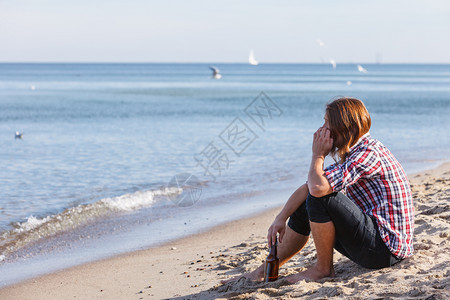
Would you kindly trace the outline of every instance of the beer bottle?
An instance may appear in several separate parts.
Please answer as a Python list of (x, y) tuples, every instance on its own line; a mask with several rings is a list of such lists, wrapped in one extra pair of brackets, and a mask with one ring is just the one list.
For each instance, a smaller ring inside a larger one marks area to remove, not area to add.
[(265, 263), (264, 274), (264, 282), (268, 282), (277, 280), (278, 278), (279, 263), (279, 259), (277, 256), (277, 246), (278, 244), (277, 239), (274, 245), (272, 243), (269, 254), (266, 259)]

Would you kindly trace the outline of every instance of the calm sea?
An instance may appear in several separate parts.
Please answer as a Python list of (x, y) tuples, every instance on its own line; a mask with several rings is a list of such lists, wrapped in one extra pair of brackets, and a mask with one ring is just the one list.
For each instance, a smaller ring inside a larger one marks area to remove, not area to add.
[[(362, 98), (372, 116), (372, 136), (382, 141), (394, 154), (409, 174), (437, 165), (449, 158), (450, 150), (450, 65), (366, 64), (367, 73), (361, 73), (355, 64), (338, 64), (336, 69), (326, 64), (262, 64), (257, 66), (217, 63), (223, 78), (219, 80), (212, 79), (209, 64), (0, 64), (0, 285), (75, 264), (160, 244), (168, 240), (188, 235), (221, 223), (283, 204), (294, 189), (305, 181), (310, 157), (312, 134), (322, 124), (325, 104), (334, 97), (343, 95)], [(21, 138), (15, 136), (16, 131), (23, 134)]]

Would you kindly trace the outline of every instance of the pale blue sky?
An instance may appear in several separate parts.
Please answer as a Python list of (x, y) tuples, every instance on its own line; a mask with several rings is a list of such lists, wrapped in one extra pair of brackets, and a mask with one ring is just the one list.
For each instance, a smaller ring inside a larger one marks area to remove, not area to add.
[[(450, 63), (450, 0), (390, 0), (368, 1), (364, 0), (320, 1), (263, 1), (230, 0), (226, 1), (174, 0), (88, 0), (0, 0), (0, 62), (238, 62), (246, 62), (250, 48), (254, 50), (257, 59), (261, 62), (317, 62), (331, 58), (338, 62), (374, 62), (377, 51), (381, 54), (383, 62), (411, 62)], [(321, 48), (316, 41), (319, 37), (327, 46)]]

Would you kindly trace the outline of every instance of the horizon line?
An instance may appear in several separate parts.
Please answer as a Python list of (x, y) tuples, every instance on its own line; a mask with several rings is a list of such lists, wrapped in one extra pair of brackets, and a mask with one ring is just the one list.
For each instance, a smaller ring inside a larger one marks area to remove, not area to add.
[[(198, 62), (194, 61), (190, 62), (182, 62), (170, 61), (154, 62), (150, 61), (146, 62), (144, 61), (140, 62), (136, 61), (95, 61), (0, 61), (0, 64), (238, 64), (249, 65), (249, 62)], [(450, 62), (340, 62), (342, 63), (336, 62), (336, 64), (341, 64), (348, 65), (355, 64), (353, 65), (364, 64), (382, 65), (401, 64), (450, 64)], [(261, 63), (260, 61), (259, 65), (282, 64), (307, 64), (324, 65), (328, 65), (331, 63), (325, 62), (265, 62)]]

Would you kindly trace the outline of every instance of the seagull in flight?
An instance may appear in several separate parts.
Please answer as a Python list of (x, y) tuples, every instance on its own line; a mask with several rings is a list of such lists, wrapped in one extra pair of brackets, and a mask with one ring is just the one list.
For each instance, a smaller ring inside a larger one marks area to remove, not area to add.
[(333, 68), (334, 69), (336, 69), (336, 61), (332, 59), (329, 60), (329, 61)]
[(23, 133), (21, 133), (18, 131), (16, 131), (15, 134), (15, 139), (22, 139), (23, 137)]
[(359, 72), (365, 73), (369, 72), (367, 70), (360, 65), (357, 66)]
[(215, 79), (221, 79), (222, 77), (221, 73), (220, 75), (220, 71), (217, 67), (211, 66), (208, 67), (213, 71), (212, 78)]
[(316, 41), (320, 47), (325, 47), (326, 45), (325, 44), (321, 39), (317, 38)]

